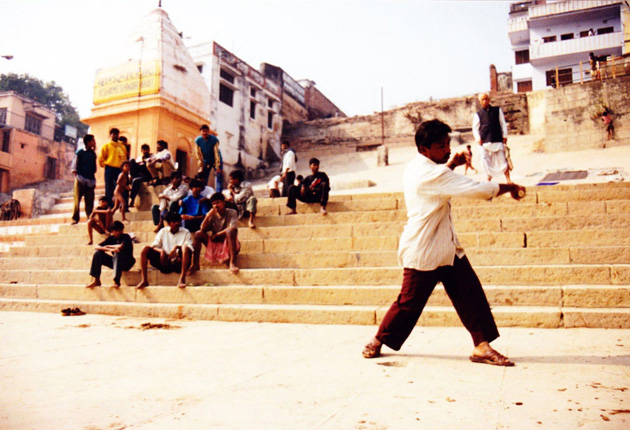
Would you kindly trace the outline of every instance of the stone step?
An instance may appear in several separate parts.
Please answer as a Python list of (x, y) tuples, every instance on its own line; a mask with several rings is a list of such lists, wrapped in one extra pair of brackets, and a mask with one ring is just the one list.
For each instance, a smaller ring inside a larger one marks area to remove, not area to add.
[[(331, 268), (297, 269), (276, 268), (242, 269), (237, 275), (233, 275), (226, 269), (219, 270), (203, 268), (193, 276), (188, 277), (187, 281), (193, 285), (291, 285), (300, 286), (353, 285), (395, 285), (401, 281), (402, 271), (399, 267), (356, 267), (354, 268)], [(592, 285), (630, 285), (630, 265), (624, 264), (613, 265), (603, 264), (575, 264), (559, 265), (489, 266), (480, 266), (475, 269), (483, 285), (565, 285), (569, 284)], [(17, 283), (80, 284), (89, 282), (88, 269), (48, 270), (33, 268), (29, 270), (20, 270), (8, 269), (0, 272), (0, 283)], [(150, 285), (175, 286), (179, 278), (178, 274), (163, 274), (156, 270), (149, 270), (148, 275)], [(136, 270), (123, 273), (122, 284), (135, 286), (140, 280), (140, 273)]]
[[(7, 311), (57, 312), (66, 307), (80, 307), (84, 312), (111, 315), (142, 317), (156, 317), (170, 319), (188, 319), (224, 321), (318, 324), (341, 324), (372, 325), (380, 323), (388, 308), (383, 307), (361, 306), (286, 305), (234, 304), (207, 305), (201, 304), (170, 304), (107, 302), (84, 302), (56, 300), (8, 299), (0, 299), (0, 310)], [(571, 328), (575, 327), (626, 328), (630, 327), (630, 309), (594, 309), (539, 307), (494, 307), (493, 312), (498, 327)], [(417, 324), (421, 326), (461, 326), (460, 321), (452, 307), (439, 307), (427, 306)]]
[[(291, 241), (287, 240), (243, 241), (243, 247), (237, 261), (239, 268), (297, 268), (301, 269), (324, 268), (367, 267), (389, 267), (398, 265), (397, 246), (395, 240), (389, 242), (380, 238), (367, 238), (366, 242), (357, 244), (351, 240), (334, 240), (335, 248), (331, 251), (326, 250), (330, 245), (330, 241), (322, 239), (300, 239)], [(568, 264), (630, 264), (630, 246), (615, 246), (593, 247), (556, 248), (467, 248), (466, 253), (473, 266), (486, 266), (501, 265), (506, 266)], [(27, 246), (14, 249), (10, 254), (11, 258), (0, 258), (0, 270), (28, 270), (34, 267), (44, 270), (89, 268), (93, 249), (89, 246), (85, 246), (78, 252), (67, 246)], [(135, 258), (139, 261), (141, 246), (135, 246), (134, 251)], [(208, 263), (203, 258), (200, 263), (205, 267), (219, 267)], [(69, 257), (52, 257), (56, 251)], [(139, 268), (139, 263), (134, 267)]]
[[(153, 286), (140, 290), (130, 287), (110, 288), (106, 281), (103, 286), (89, 289), (83, 285), (23, 284), (0, 284), (0, 297), (11, 298), (54, 300), (103, 301), (117, 301), (147, 303), (252, 304), (366, 306), (389, 306), (399, 295), (400, 285), (370, 286), (330, 286), (310, 287), (288, 286), (250, 286), (246, 285), (189, 287), (181, 289), (175, 287)], [(630, 308), (630, 286), (578, 285), (556, 286), (484, 286), (490, 306), (536, 306), (596, 308)], [(450, 306), (450, 300), (439, 283), (428, 302), (429, 306)]]

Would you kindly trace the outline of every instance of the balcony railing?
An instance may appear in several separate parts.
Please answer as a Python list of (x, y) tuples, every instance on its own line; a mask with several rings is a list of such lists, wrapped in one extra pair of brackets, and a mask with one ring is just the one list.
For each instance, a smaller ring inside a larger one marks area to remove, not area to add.
[(547, 58), (596, 51), (596, 50), (623, 47), (623, 32), (616, 32), (607, 34), (591, 36), (546, 43), (532, 43), (530, 47), (530, 60), (532, 61)]
[(622, 1), (608, 0), (589, 0), (585, 1), (572, 1), (549, 3), (542, 5), (529, 6), (528, 14), (530, 19), (573, 12), (583, 10), (622, 3)]
[(508, 21), (508, 32), (511, 33), (522, 31), (524, 31), (528, 29), (528, 23), (527, 25), (528, 17), (526, 16), (519, 16), (521, 17), (511, 18)]

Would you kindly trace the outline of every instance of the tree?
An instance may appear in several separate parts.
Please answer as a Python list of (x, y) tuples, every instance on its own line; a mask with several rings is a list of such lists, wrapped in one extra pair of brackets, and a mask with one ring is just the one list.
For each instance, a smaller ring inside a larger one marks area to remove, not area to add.
[(53, 81), (45, 83), (38, 79), (27, 74), (18, 75), (14, 73), (0, 74), (0, 91), (14, 91), (23, 96), (31, 99), (55, 111), (57, 116), (56, 123), (62, 126), (69, 125), (77, 128), (79, 137), (87, 132), (88, 126), (80, 121), (80, 116), (61, 87)]

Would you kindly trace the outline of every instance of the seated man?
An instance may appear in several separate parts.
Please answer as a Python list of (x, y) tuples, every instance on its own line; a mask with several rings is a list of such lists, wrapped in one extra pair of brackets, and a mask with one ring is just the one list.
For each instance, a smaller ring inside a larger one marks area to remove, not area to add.
[(249, 228), (255, 228), (254, 219), (257, 209), (257, 200), (254, 194), (252, 185), (250, 182), (244, 181), (244, 172), (241, 170), (234, 170), (229, 175), (229, 186), (228, 184), (229, 196), (225, 198), (227, 202), (227, 206), (238, 211), (239, 220), (246, 216), (249, 216)]
[(127, 234), (123, 233), (124, 225), (121, 221), (113, 221), (109, 228), (111, 235), (104, 241), (95, 247), (95, 252), (92, 259), (90, 274), (95, 280), (85, 287), (90, 288), (101, 286), (101, 282), (100, 278), (102, 265), (113, 269), (114, 273), (112, 288), (117, 288), (121, 286), (120, 279), (123, 271), (127, 271), (131, 269), (136, 261), (133, 255), (133, 243), (131, 237)]
[(141, 272), (142, 280), (135, 288), (141, 289), (149, 285), (147, 274), (149, 262), (161, 272), (166, 274), (175, 272), (181, 274), (178, 284), (178, 288), (185, 288), (186, 284), (186, 272), (190, 264), (192, 250), (193, 250), (191, 235), (189, 231), (181, 227), (181, 217), (179, 213), (169, 212), (165, 218), (168, 226), (161, 229), (158, 233), (153, 243), (144, 247), (141, 252)]
[(175, 164), (172, 156), (168, 149), (168, 143), (162, 139), (157, 142), (157, 153), (150, 157), (147, 163), (147, 167), (152, 177), (152, 184), (154, 185), (166, 183), (175, 169)]
[(211, 198), (212, 209), (208, 212), (201, 225), (201, 229), (195, 234), (193, 244), (194, 251), (193, 256), (193, 262), (189, 274), (193, 274), (200, 269), (199, 264), (201, 245), (206, 245), (206, 250), (205, 257), (211, 262), (218, 262), (224, 264), (229, 264), (229, 270), (235, 275), (239, 270), (235, 263), (236, 256), (240, 250), (240, 246), (237, 235), (238, 232), (237, 227), (238, 215), (237, 211), (226, 207), (225, 197), (222, 193), (216, 192)]
[(184, 227), (192, 233), (194, 233), (199, 230), (202, 222), (208, 211), (208, 206), (204, 203), (204, 199), (201, 195), (203, 185), (200, 181), (193, 179), (190, 184), (191, 194), (184, 198), (181, 202), (179, 212), (183, 221)]
[(280, 194), (281, 175), (276, 175), (271, 179), (267, 185), (267, 188), (269, 197), (273, 199), (273, 198), (280, 197), (281, 193)]
[(152, 156), (149, 145), (145, 143), (141, 147), (142, 155), (136, 159), (130, 159), (130, 171), (132, 178), (129, 207), (134, 206), (134, 202), (142, 183), (150, 181), (152, 176), (147, 167), (148, 161)]
[(89, 240), (88, 245), (93, 245), (93, 235), (92, 231), (95, 230), (100, 234), (107, 234), (112, 218), (112, 213), (108, 206), (108, 200), (106, 196), (101, 196), (99, 199), (99, 204), (92, 212), (87, 222), (87, 228)]
[(174, 212), (179, 213), (179, 202), (187, 195), (189, 190), (187, 186), (182, 183), (182, 176), (180, 172), (176, 171), (172, 173), (171, 184), (158, 195), (160, 201), (159, 205), (152, 205), (152, 214), (153, 222), (156, 227), (155, 232), (158, 232), (163, 226), (163, 222), (167, 213), (170, 212)]
[(320, 163), (317, 158), (313, 158), (308, 161), (312, 174), (306, 177), (299, 186), (294, 185), (290, 187), (288, 196), (287, 205), (291, 210), (288, 214), (296, 214), (296, 199), (308, 203), (321, 202), (321, 215), (327, 215), (326, 207), (328, 200), (330, 188), (330, 182), (328, 176), (323, 172), (318, 171)]

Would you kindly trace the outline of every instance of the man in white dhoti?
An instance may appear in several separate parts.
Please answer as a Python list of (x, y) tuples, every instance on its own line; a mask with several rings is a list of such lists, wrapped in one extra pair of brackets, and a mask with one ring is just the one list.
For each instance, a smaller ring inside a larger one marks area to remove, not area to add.
[(481, 156), (483, 168), (487, 175), (489, 182), (493, 177), (504, 174), (508, 183), (512, 182), (510, 176), (510, 168), (506, 157), (505, 148), (507, 141), (507, 125), (501, 108), (490, 105), (490, 96), (486, 93), (479, 94), (479, 100), (482, 108), (474, 115), (472, 128), (474, 139), (481, 147)]

